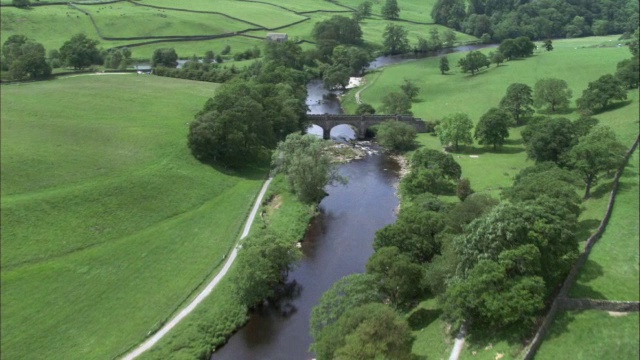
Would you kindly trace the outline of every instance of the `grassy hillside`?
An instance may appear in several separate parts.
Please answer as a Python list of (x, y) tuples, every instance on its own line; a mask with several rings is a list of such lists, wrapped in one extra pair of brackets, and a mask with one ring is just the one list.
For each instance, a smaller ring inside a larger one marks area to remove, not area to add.
[[(141, 0), (135, 4), (124, 1), (106, 4), (95, 4), (80, 1), (76, 7), (65, 5), (37, 6), (27, 10), (4, 6), (1, 15), (1, 30), (0, 39), (3, 43), (12, 34), (23, 34), (43, 44), (46, 49), (57, 49), (75, 33), (82, 32), (97, 40), (101, 36), (118, 39), (100, 40), (100, 46), (107, 48), (131, 44), (134, 58), (142, 59), (150, 58), (155, 48), (174, 47), (180, 56), (185, 58), (195, 54), (202, 56), (207, 49), (218, 53), (227, 45), (231, 45), (232, 53), (241, 52), (256, 45), (261, 46), (267, 33), (274, 30), (287, 33), (293, 39), (312, 41), (311, 32), (315, 24), (334, 15), (351, 16), (352, 8), (358, 5), (360, 1), (347, 0), (335, 3), (317, 0), (270, 0), (257, 2), (226, 0), (209, 1), (203, 0), (190, 1), (184, 4), (168, 0)], [(404, 0), (399, 2), (401, 10), (399, 24), (406, 27), (412, 44), (416, 44), (418, 36), (427, 38), (430, 28), (435, 27), (442, 31), (444, 27), (430, 24), (430, 12), (435, 1)], [(379, 17), (381, 5), (374, 2), (373, 17), (362, 22), (364, 38), (370, 45), (378, 46), (382, 44), (382, 33), (389, 22)], [(191, 41), (170, 41), (172, 36), (191, 36), (196, 35), (232, 35), (218, 39)], [(475, 40), (472, 36), (458, 33), (458, 41)], [(142, 45), (137, 44), (157, 40), (170, 40), (157, 43)], [(126, 39), (124, 38), (142, 37), (141, 39)], [(96, 27), (91, 22), (91, 16), (95, 21)], [(158, 37), (161, 39), (152, 39), (143, 37)], [(422, 23), (412, 23), (405, 20)]]
[(267, 171), (259, 170), (238, 174), (222, 172), (193, 160), (186, 145), (188, 124), (207, 98), (215, 92), (216, 84), (137, 75), (69, 77), (52, 81), (2, 87), (2, 159), (1, 166), (2, 202), (2, 359), (30, 358), (35, 352), (40, 357), (67, 359), (112, 358), (139, 342), (162, 323), (218, 266), (233, 243)]
[[(497, 68), (493, 66), (475, 76), (461, 73), (455, 65), (464, 54), (448, 55), (452, 70), (449, 75), (440, 75), (438, 58), (431, 58), (390, 66), (366, 76), (367, 83), (361, 91), (361, 100), (379, 109), (384, 95), (392, 91), (397, 91), (405, 78), (414, 81), (421, 89), (412, 110), (416, 116), (428, 120), (440, 119), (453, 112), (466, 112), (475, 123), (490, 108), (498, 105), (510, 83), (519, 82), (533, 86), (539, 78), (556, 77), (566, 80), (574, 94), (570, 111), (564, 114), (553, 115), (574, 119), (579, 116), (575, 111), (575, 102), (589, 82), (604, 74), (614, 72), (618, 61), (631, 57), (628, 48), (616, 46), (616, 37), (593, 37), (581, 39), (554, 41), (554, 51), (537, 51), (532, 58), (509, 62)], [(635, 293), (637, 297), (638, 268), (637, 241), (638, 237), (637, 222), (637, 195), (637, 166), (631, 164), (624, 176), (620, 202), (605, 236), (592, 255), (592, 261), (600, 273), (595, 280), (587, 273), (580, 281), (590, 289), (611, 296), (620, 296), (630, 301)], [(502, 188), (510, 186), (515, 175), (523, 168), (533, 164), (526, 156), (520, 133), (523, 127), (511, 129), (507, 143), (498, 151), (477, 145), (469, 146), (454, 154), (455, 159), (462, 166), (463, 176), (470, 178), (473, 189), (498, 197)], [(595, 116), (602, 124), (611, 126), (625, 145), (630, 147), (638, 134), (638, 90), (628, 91), (628, 100), (609, 110)], [(502, 335), (491, 336), (488, 328), (484, 338), (468, 338), (461, 359), (493, 359), (500, 353), (504, 359), (514, 358), (522, 348), (522, 344), (507, 341)], [(580, 238), (584, 240), (597, 228), (606, 208), (611, 182), (607, 178), (594, 191), (594, 196), (584, 203), (584, 210), (580, 218)], [(420, 332), (414, 347), (414, 352), (436, 358), (444, 357), (442, 348), (451, 341), (444, 333), (438, 319), (422, 329), (431, 336), (422, 336)], [(422, 146), (437, 149), (442, 148), (438, 138), (429, 134), (420, 134), (418, 140)], [(348, 113), (355, 111), (355, 89), (341, 99)], [(606, 240), (615, 239), (615, 243)]]
[(570, 357), (571, 359), (582, 360), (617, 359), (622, 360), (632, 360), (637, 359), (640, 352), (640, 347), (638, 341), (640, 337), (639, 317), (637, 312), (623, 315), (594, 310), (578, 311), (564, 312), (558, 315), (547, 337), (536, 355), (535, 359), (543, 360), (548, 359), (558, 359)]

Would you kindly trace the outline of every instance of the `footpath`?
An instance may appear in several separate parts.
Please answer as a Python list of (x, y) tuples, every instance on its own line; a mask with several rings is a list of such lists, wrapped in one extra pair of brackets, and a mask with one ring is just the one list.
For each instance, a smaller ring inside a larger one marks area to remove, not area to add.
[[(237, 256), (240, 246), (236, 245), (230, 254), (222, 269), (214, 278), (189, 304), (152, 336), (121, 358), (124, 360), (133, 360), (152, 347), (197, 307), (212, 291), (225, 276), (235, 260)], [(264, 184), (256, 200), (252, 210), (247, 220), (243, 231), (240, 237), (240, 241), (248, 235), (263, 198), (273, 178), (269, 178)]]

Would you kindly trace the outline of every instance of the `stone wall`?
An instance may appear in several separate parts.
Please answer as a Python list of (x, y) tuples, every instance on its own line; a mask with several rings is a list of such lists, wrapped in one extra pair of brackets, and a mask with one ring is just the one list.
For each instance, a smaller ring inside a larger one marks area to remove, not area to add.
[[(628, 306), (636, 311), (638, 305), (622, 305), (627, 302), (600, 301), (592, 299), (571, 299), (567, 296), (570, 289), (574, 284), (592, 249), (595, 244), (601, 237), (605, 230), (611, 215), (614, 205), (616, 196), (619, 186), (619, 181), (629, 159), (637, 147), (640, 140), (640, 135), (625, 155), (625, 160), (616, 173), (613, 184), (608, 205), (603, 220), (595, 233), (588, 239), (584, 250), (570, 271), (561, 288), (536, 334), (526, 350), (524, 357), (525, 360), (532, 360), (535, 354), (552, 324), (558, 310), (567, 310), (574, 306), (585, 306), (594, 305), (596, 310), (599, 306), (607, 310), (609, 305), (621, 309)], [(610, 311), (623, 311), (621, 310), (609, 310)], [(611, 304), (613, 303), (619, 303), (619, 305)], [(604, 302), (610, 303), (605, 305)]]

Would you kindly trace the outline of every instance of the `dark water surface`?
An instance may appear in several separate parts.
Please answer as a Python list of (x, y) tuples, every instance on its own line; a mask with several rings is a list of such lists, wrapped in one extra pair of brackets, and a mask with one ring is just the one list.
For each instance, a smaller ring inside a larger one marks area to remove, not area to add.
[(319, 205), (320, 213), (312, 222), (303, 241), (304, 258), (296, 269), (290, 273), (288, 280), (297, 282), (297, 295), (291, 300), (282, 300), (280, 304), (252, 315), (248, 324), (232, 337), (229, 342), (212, 355), (213, 360), (241, 360), (301, 360), (314, 358), (308, 349), (312, 340), (309, 334), (309, 322), (311, 311), (321, 296), (335, 282), (348, 274), (364, 272), (366, 262), (373, 252), (372, 244), (376, 230), (395, 221), (394, 210), (398, 204), (394, 186), (398, 180), (398, 164), (382, 154), (374, 154), (363, 159), (339, 166), (340, 173), (349, 179), (348, 185), (327, 186), (328, 195)]
[[(212, 355), (212, 360), (306, 360), (315, 357), (308, 349), (312, 341), (309, 331), (309, 322), (312, 308), (317, 304), (321, 296), (335, 282), (346, 275), (364, 272), (366, 263), (373, 252), (373, 238), (377, 230), (395, 221), (394, 209), (398, 206), (399, 201), (395, 193), (395, 187), (398, 181), (398, 164), (383, 154), (372, 154), (363, 159), (339, 166), (339, 172), (350, 180), (348, 184), (327, 187), (328, 196), (319, 204), (320, 214), (313, 219), (304, 239), (302, 249), (304, 256), (296, 269), (289, 274), (288, 281), (291, 285), (291, 292), (278, 303), (252, 314), (248, 324), (231, 337), (229, 342)], [(314, 80), (307, 85), (309, 114), (342, 114), (339, 101), (326, 90), (321, 80)], [(448, 53), (480, 49), (488, 45), (469, 45), (426, 54), (380, 57), (370, 64), (370, 69), (425, 57), (443, 55)], [(352, 129), (345, 125), (335, 126), (331, 133), (334, 138), (352, 138), (355, 134)], [(307, 129), (311, 133), (322, 136), (322, 129), (318, 127)]]

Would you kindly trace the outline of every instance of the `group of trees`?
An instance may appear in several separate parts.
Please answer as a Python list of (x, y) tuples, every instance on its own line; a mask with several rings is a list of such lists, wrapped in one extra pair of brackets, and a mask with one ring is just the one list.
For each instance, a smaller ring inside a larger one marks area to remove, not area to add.
[(453, 145), (453, 150), (457, 151), (460, 144), (464, 144), (469, 145), (473, 144), (473, 139), (476, 139), (480, 145), (492, 145), (494, 150), (503, 145), (509, 136), (509, 128), (515, 125), (513, 118), (507, 110), (495, 107), (490, 109), (484, 114), (481, 117), (472, 136), (473, 123), (466, 113), (455, 113), (447, 116), (436, 126), (435, 131), (442, 144), (446, 146)]
[[(489, 68), (490, 64), (495, 63), (497, 67), (506, 60), (510, 60), (518, 58), (528, 57), (532, 55), (536, 45), (527, 37), (522, 36), (515, 39), (504, 39), (496, 52), (490, 52), (488, 56), (479, 51), (471, 51), (464, 57), (459, 60), (458, 65), (464, 73), (471, 72), (472, 76), (483, 67)], [(441, 65), (441, 72), (443, 73), (449, 69), (443, 71), (443, 68), (448, 68), (448, 61), (447, 66)], [(548, 44), (551, 44), (550, 39)]]
[[(239, 167), (257, 160), (276, 147), (277, 143), (285, 139), (288, 134), (302, 131), (306, 126), (306, 89), (307, 75), (301, 71), (302, 64), (297, 68), (287, 67), (284, 62), (289, 59), (278, 57), (279, 51), (265, 52), (265, 60), (255, 62), (232, 80), (221, 87), (216, 93), (214, 97), (209, 99), (191, 124), (188, 139), (188, 144), (194, 156), (203, 162), (212, 162), (229, 167)], [(270, 46), (290, 46), (284, 44)]]
[(35, 79), (45, 78), (51, 75), (53, 68), (58, 68), (64, 65), (77, 69), (83, 69), (95, 64), (100, 65), (107, 61), (110, 67), (120, 67), (127, 62), (132, 53), (126, 48), (107, 51), (98, 48), (99, 41), (88, 38), (85, 34), (75, 34), (58, 49), (51, 49), (47, 55), (43, 45), (23, 35), (16, 34), (8, 37), (2, 47), (2, 62), (1, 66), (3, 71), (8, 71), (10, 78), (14, 80)]
[(52, 70), (51, 66), (47, 63), (45, 55), (45, 49), (42, 44), (29, 40), (25, 35), (11, 35), (5, 42), (2, 47), (2, 70), (9, 72), (11, 79), (16, 80), (45, 78), (51, 75)]
[(432, 17), (435, 22), (483, 39), (498, 41), (509, 38), (524, 36), (537, 40), (542, 39), (596, 35), (602, 35), (626, 32), (630, 35), (638, 26), (638, 18), (637, 3), (632, 0), (576, 1), (569, 2), (560, 0), (530, 1), (514, 1), (476, 0), (467, 1), (459, 0), (437, 0), (432, 10)]

